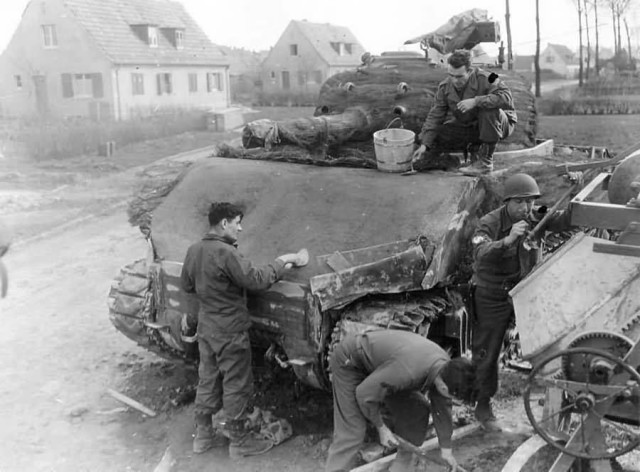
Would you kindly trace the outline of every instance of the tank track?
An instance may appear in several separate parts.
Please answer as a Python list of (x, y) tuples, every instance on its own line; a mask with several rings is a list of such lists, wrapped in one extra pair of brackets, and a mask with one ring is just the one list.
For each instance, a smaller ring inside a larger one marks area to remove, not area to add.
[(439, 292), (428, 294), (422, 294), (418, 297), (413, 297), (410, 293), (392, 297), (371, 297), (353, 304), (341, 311), (332, 315), (337, 318), (328, 340), (323, 361), (325, 369), (330, 378), (329, 358), (338, 344), (349, 334), (360, 334), (368, 331), (380, 329), (395, 329), (411, 331), (426, 337), (428, 333), (430, 324), (452, 309), (453, 305), (446, 295)]
[(155, 307), (154, 298), (159, 295), (153, 291), (159, 286), (154, 279), (155, 275), (148, 267), (146, 259), (140, 259), (121, 268), (119, 273), (112, 282), (108, 297), (109, 318), (114, 327), (143, 348), (152, 352), (163, 358), (173, 361), (179, 360), (190, 364), (194, 363), (197, 359), (189, 357), (186, 353), (170, 346), (162, 337), (158, 328), (153, 326), (155, 319)]

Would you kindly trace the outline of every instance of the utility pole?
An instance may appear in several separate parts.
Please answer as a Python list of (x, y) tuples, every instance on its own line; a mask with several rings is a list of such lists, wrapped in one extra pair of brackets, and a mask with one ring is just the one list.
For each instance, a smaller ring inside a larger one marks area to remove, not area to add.
[(535, 66), (535, 97), (541, 97), (540, 76), (540, 65), (539, 61), (540, 57), (540, 29), (539, 6), (539, 0), (536, 0), (535, 4), (536, 10), (536, 48), (534, 64)]
[(513, 63), (512, 40), (511, 36), (510, 15), (510, 4), (509, 0), (506, 0), (506, 10), (505, 17), (507, 32), (507, 70), (513, 70)]

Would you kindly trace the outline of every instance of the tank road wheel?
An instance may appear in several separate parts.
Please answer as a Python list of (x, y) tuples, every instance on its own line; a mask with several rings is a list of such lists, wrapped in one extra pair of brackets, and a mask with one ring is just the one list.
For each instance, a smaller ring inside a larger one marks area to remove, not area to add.
[(148, 308), (151, 294), (147, 263), (144, 258), (122, 268), (119, 274), (113, 281), (108, 297), (109, 316), (112, 323), (118, 330), (140, 345), (145, 346), (149, 345), (149, 339), (145, 324), (145, 312)]
[[(597, 349), (580, 347), (561, 351), (546, 358), (536, 365), (530, 374), (523, 396), (527, 415), (534, 429), (544, 440), (566, 456), (563, 460), (572, 461), (576, 458), (591, 460), (612, 459), (627, 453), (640, 445), (640, 425), (636, 422), (618, 422), (607, 416), (612, 411), (629, 411), (629, 419), (637, 416), (637, 405), (640, 388), (640, 375), (620, 358), (610, 353)], [(576, 378), (572, 378), (573, 372), (577, 373)]]

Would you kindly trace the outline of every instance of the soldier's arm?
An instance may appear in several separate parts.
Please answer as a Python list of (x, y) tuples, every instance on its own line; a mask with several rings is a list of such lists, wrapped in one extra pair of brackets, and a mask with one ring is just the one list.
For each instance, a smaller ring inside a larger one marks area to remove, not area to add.
[(380, 408), (386, 396), (391, 393), (405, 389), (411, 386), (411, 377), (407, 374), (406, 370), (400, 367), (395, 363), (387, 363), (370, 374), (365, 380), (360, 383), (356, 389), (356, 399), (362, 413), (376, 428), (380, 428), (383, 424)]
[(512, 110), (514, 109), (513, 99), (512, 94), (509, 88), (500, 78), (496, 78), (492, 84), (490, 83), (487, 93), (484, 95), (479, 95), (475, 97), (475, 103), (478, 108), (490, 109), (497, 108)]
[(431, 405), (432, 414), (434, 426), (437, 434), (440, 447), (444, 449), (451, 449), (452, 445), (453, 422), (452, 419), (452, 402), (437, 391), (435, 387), (432, 387), (429, 391), (429, 398)]
[(285, 269), (285, 263), (281, 260), (277, 259), (273, 262), (265, 266), (259, 267), (255, 266), (238, 252), (234, 250), (228, 252), (225, 257), (225, 271), (234, 284), (251, 291), (266, 290), (281, 277)]
[(509, 246), (505, 240), (506, 238), (498, 239), (497, 231), (494, 224), (492, 224), (492, 220), (482, 218), (479, 223), (479, 225), (472, 237), (472, 251), (474, 260), (482, 260), (486, 258), (491, 258), (502, 254)]
[(434, 141), (437, 135), (437, 130), (444, 121), (447, 115), (448, 110), (448, 106), (445, 93), (444, 94), (445, 86), (439, 86), (434, 99), (434, 102), (422, 127), (419, 137), (420, 143), (428, 147), (432, 147)]

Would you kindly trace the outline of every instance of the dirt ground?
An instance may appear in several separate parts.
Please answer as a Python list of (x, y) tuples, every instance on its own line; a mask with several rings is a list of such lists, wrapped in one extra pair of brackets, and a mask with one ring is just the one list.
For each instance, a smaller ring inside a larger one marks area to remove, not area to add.
[[(126, 222), (125, 204), (135, 185), (139, 167), (172, 154), (206, 146), (220, 140), (237, 141), (239, 133), (214, 134), (201, 132), (121, 148), (113, 158), (90, 156), (46, 162), (32, 162), (22, 156), (0, 156), (0, 217), (15, 229), (15, 242), (5, 261), (10, 274), (9, 296), (0, 301), (0, 419), (0, 471), (259, 471), (322, 471), (331, 432), (331, 400), (329, 394), (300, 386), (293, 381), (290, 372), (261, 372), (256, 383), (260, 401), (291, 421), (295, 436), (265, 455), (231, 462), (225, 450), (217, 450), (197, 457), (191, 453), (192, 411), (189, 394), (197, 376), (192, 368), (170, 363), (140, 349), (111, 326), (107, 314), (106, 300), (112, 278), (122, 266), (145, 255), (144, 237)], [(532, 433), (517, 394), (523, 377), (516, 373), (505, 374), (497, 411), (509, 430), (491, 435), (476, 433), (455, 446), (458, 459), (468, 471), (499, 472), (513, 450)], [(590, 131), (567, 117), (543, 118), (540, 130), (555, 133), (562, 143), (608, 145), (618, 151), (632, 143), (640, 126), (638, 116), (595, 120)], [(150, 418), (110, 397), (108, 388), (124, 393), (158, 413)], [(640, 471), (640, 456), (631, 454), (622, 461), (626, 471)], [(306, 116), (308, 109), (294, 110)], [(563, 128), (574, 133), (562, 135)]]

